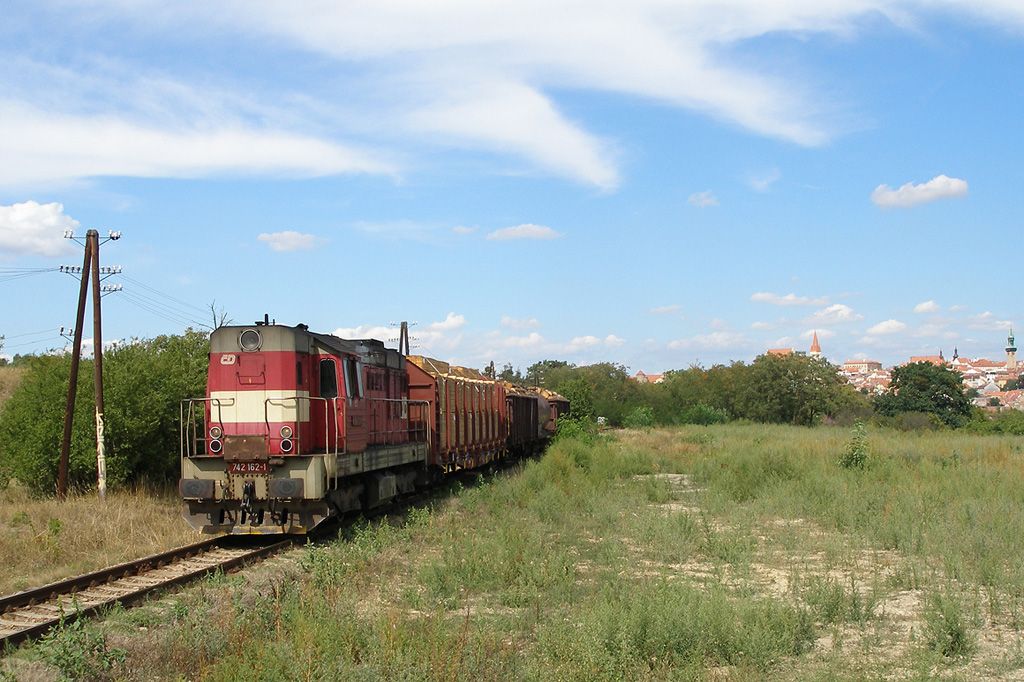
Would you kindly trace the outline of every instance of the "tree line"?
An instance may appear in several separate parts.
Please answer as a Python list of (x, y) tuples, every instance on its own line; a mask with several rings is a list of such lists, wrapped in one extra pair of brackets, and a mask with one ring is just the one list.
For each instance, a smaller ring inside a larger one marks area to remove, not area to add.
[[(659, 385), (634, 382), (625, 366), (608, 362), (578, 366), (565, 361), (545, 360), (529, 366), (524, 374), (506, 364), (500, 372), (488, 368), (496, 377), (524, 385), (544, 386), (569, 398), (573, 418), (591, 423), (600, 418), (610, 426), (642, 426), (684, 424), (710, 424), (739, 420), (808, 426), (869, 420), (900, 428), (959, 428), (1024, 434), (1024, 413), (1012, 411), (993, 420), (984, 418), (965, 395), (959, 373), (923, 362), (894, 369), (890, 391), (873, 399), (858, 392), (826, 361), (802, 355), (763, 355), (748, 363), (738, 362), (706, 368), (698, 366), (667, 372)], [(187, 329), (186, 333), (124, 343), (104, 353), (108, 483), (111, 487), (142, 482), (165, 483), (176, 479), (179, 471), (179, 401), (204, 394), (209, 350), (208, 334)], [(41, 494), (51, 493), (55, 486), (71, 355), (19, 356), (22, 377), (11, 396), (0, 407), (0, 488), (13, 478)], [(85, 359), (80, 373), (69, 472), (71, 485), (85, 490), (95, 485), (94, 412), (91, 360)]]
[(659, 384), (641, 384), (631, 378), (625, 366), (607, 362), (579, 367), (566, 362), (546, 360), (530, 366), (524, 375), (507, 364), (498, 376), (513, 381), (542, 386), (565, 395), (570, 400), (574, 417), (586, 419), (601, 417), (610, 426), (640, 426), (694, 423), (707, 424), (738, 420), (811, 426), (826, 423), (850, 424), (859, 420), (902, 429), (966, 428), (973, 431), (1024, 433), (1024, 412), (1009, 411), (992, 418), (971, 403), (958, 372), (926, 362), (909, 364), (893, 369), (891, 387), (883, 394), (871, 397), (854, 389), (835, 366), (822, 359), (796, 354), (781, 356), (764, 354), (749, 363), (735, 362), (706, 368), (698, 366), (666, 372)]

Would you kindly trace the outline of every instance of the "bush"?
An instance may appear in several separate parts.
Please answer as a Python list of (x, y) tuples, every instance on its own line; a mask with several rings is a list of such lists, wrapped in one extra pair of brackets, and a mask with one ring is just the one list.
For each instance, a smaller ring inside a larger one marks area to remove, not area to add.
[(43, 637), (38, 649), (40, 657), (46, 662), (57, 668), (65, 679), (74, 680), (88, 679), (99, 680), (112, 678), (112, 672), (119, 665), (124, 663), (126, 654), (123, 650), (108, 648), (105, 635), (88, 627), (83, 619), (77, 619), (67, 624), (62, 620), (59, 626)]
[[(104, 358), (105, 420), (108, 487), (114, 487), (137, 480), (163, 481), (175, 478), (178, 470), (179, 400), (204, 394), (209, 345), (206, 335), (189, 330), (185, 334), (132, 342), (110, 350)], [(33, 357), (28, 361), (22, 381), (0, 412), (0, 476), (4, 481), (13, 476), (36, 493), (51, 493), (55, 488), (70, 367), (70, 355)], [(90, 488), (96, 480), (94, 397), (92, 361), (81, 362), (69, 462), (69, 485), (74, 488)]]
[(864, 469), (869, 459), (869, 452), (868, 441), (864, 423), (861, 421), (857, 421), (852, 430), (852, 435), (843, 454), (840, 459), (840, 465), (848, 469)]
[(681, 413), (679, 420), (681, 424), (687, 424), (708, 425), (725, 423), (729, 421), (729, 415), (725, 410), (710, 406), (703, 403), (698, 403), (689, 407)]
[(1007, 410), (997, 414), (990, 418), (984, 414), (980, 414), (968, 425), (967, 429), (974, 432), (1019, 435), (1024, 435), (1024, 411), (1014, 410)]
[(636, 429), (645, 428), (651, 428), (655, 421), (653, 408), (648, 406), (638, 406), (624, 418), (623, 425), (627, 428), (632, 428)]
[(931, 599), (928, 610), (925, 615), (925, 634), (927, 643), (930, 648), (948, 658), (966, 658), (971, 656), (977, 648), (976, 619), (968, 613), (964, 604), (958, 599), (949, 595), (935, 594)]
[(569, 416), (563, 416), (558, 419), (557, 424), (556, 441), (567, 440), (577, 440), (585, 442), (592, 442), (597, 435), (597, 431), (595, 423), (591, 419)]

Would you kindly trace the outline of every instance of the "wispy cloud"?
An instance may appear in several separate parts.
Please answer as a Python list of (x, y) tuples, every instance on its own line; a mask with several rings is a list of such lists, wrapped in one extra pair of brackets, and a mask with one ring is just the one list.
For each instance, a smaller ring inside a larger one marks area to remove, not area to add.
[(871, 336), (892, 335), (904, 331), (908, 326), (904, 323), (894, 319), (890, 319), (872, 326), (866, 331), (867, 335)]
[(973, 329), (986, 330), (1007, 330), (1013, 327), (1013, 322), (1010, 320), (1000, 320), (990, 310), (985, 312), (971, 316), (968, 320), (968, 326)]
[(773, 168), (763, 173), (754, 175), (748, 177), (748, 183), (752, 189), (758, 192), (767, 192), (775, 182), (781, 178), (781, 171), (777, 168)]
[(451, 228), (451, 231), (456, 234), (463, 235), (467, 235), (475, 233), (477, 231), (477, 227), (463, 226), (456, 226)]
[(527, 329), (540, 327), (540, 322), (535, 318), (514, 318), (506, 315), (501, 317), (500, 324), (504, 327), (511, 329)]
[(817, 297), (799, 296), (794, 293), (783, 295), (770, 292), (756, 292), (750, 296), (750, 301), (765, 303), (778, 306), (801, 306), (824, 305), (828, 303), (827, 298), (821, 297)]
[(728, 331), (717, 331), (707, 334), (700, 334), (670, 341), (666, 346), (671, 350), (725, 350), (736, 349), (746, 346), (748, 342), (747, 338), (741, 333)]
[(66, 230), (76, 230), (79, 226), (79, 222), (65, 213), (63, 205), (59, 203), (38, 204), (35, 200), (9, 205), (0, 205), (0, 253), (17, 254), (32, 254), (46, 256), (56, 256), (71, 252), (70, 243), (63, 236)]
[(828, 325), (861, 320), (863, 316), (856, 312), (849, 306), (837, 303), (817, 311), (808, 320), (813, 324), (824, 325)]
[(680, 312), (681, 308), (680, 304), (671, 304), (669, 305), (657, 306), (650, 309), (648, 313), (655, 315), (665, 315), (674, 314)]
[(262, 233), (258, 235), (257, 239), (267, 244), (272, 250), (280, 252), (286, 252), (304, 250), (310, 250), (323, 243), (324, 240), (312, 234), (307, 234), (289, 230), (271, 233)]
[(696, 207), (701, 208), (711, 207), (719, 205), (719, 201), (711, 190), (706, 190), (689, 195), (688, 203)]
[(917, 304), (912, 311), (919, 314), (932, 313), (939, 312), (940, 308), (934, 300), (929, 300)]
[(909, 182), (895, 190), (884, 184), (878, 186), (871, 194), (871, 200), (878, 206), (887, 208), (892, 207), (906, 208), (946, 198), (965, 196), (968, 192), (968, 183), (964, 180), (943, 175), (939, 175), (924, 183), (916, 184)]
[(487, 240), (516, 240), (520, 239), (547, 240), (555, 239), (562, 236), (562, 234), (546, 226), (534, 224), (521, 224), (514, 226), (498, 229), (491, 232), (487, 235)]

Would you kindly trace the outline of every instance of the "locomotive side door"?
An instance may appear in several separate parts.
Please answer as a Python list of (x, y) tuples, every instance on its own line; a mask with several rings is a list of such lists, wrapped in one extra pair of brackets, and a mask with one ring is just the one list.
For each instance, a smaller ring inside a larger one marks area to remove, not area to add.
[(363, 364), (354, 356), (344, 356), (342, 360), (342, 369), (345, 391), (345, 401), (339, 400), (339, 418), (344, 429), (346, 453), (363, 452), (366, 448), (368, 437), (368, 425), (367, 402), (364, 397), (364, 387)]

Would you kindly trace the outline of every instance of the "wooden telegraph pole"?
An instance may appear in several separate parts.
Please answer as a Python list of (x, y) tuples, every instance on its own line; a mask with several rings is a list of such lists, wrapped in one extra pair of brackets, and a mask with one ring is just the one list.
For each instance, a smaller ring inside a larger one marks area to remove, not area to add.
[(98, 492), (101, 499), (105, 499), (106, 487), (106, 470), (104, 436), (104, 407), (102, 361), (103, 346), (102, 339), (101, 290), (100, 281), (99, 236), (97, 230), (90, 230), (87, 234), (87, 245), (92, 239), (92, 283), (94, 338), (94, 366), (95, 412)]
[[(104, 427), (103, 356), (101, 297), (105, 290), (120, 290), (120, 285), (113, 287), (101, 287), (101, 274), (116, 274), (120, 272), (120, 267), (101, 269), (99, 256), (101, 240), (97, 230), (88, 230), (84, 242), (84, 259), (81, 271), (81, 280), (75, 329), (70, 380), (66, 408), (63, 439), (58, 472), (57, 494), (60, 499), (65, 499), (67, 494), (68, 465), (80, 360), (86, 296), (91, 278), (93, 303), (93, 319), (95, 414), (98, 492), (101, 499), (105, 499), (106, 487), (106, 469)], [(120, 232), (111, 232), (104, 241), (119, 239)]]
[(69, 458), (80, 358), (86, 299), (88, 288), (90, 268), (92, 262), (91, 245), (87, 235), (84, 251), (84, 261), (81, 270), (81, 281), (74, 332), (74, 336), (69, 385), (66, 407), (62, 445), (58, 469), (57, 488), (57, 497), (62, 500), (66, 498), (67, 492)]

